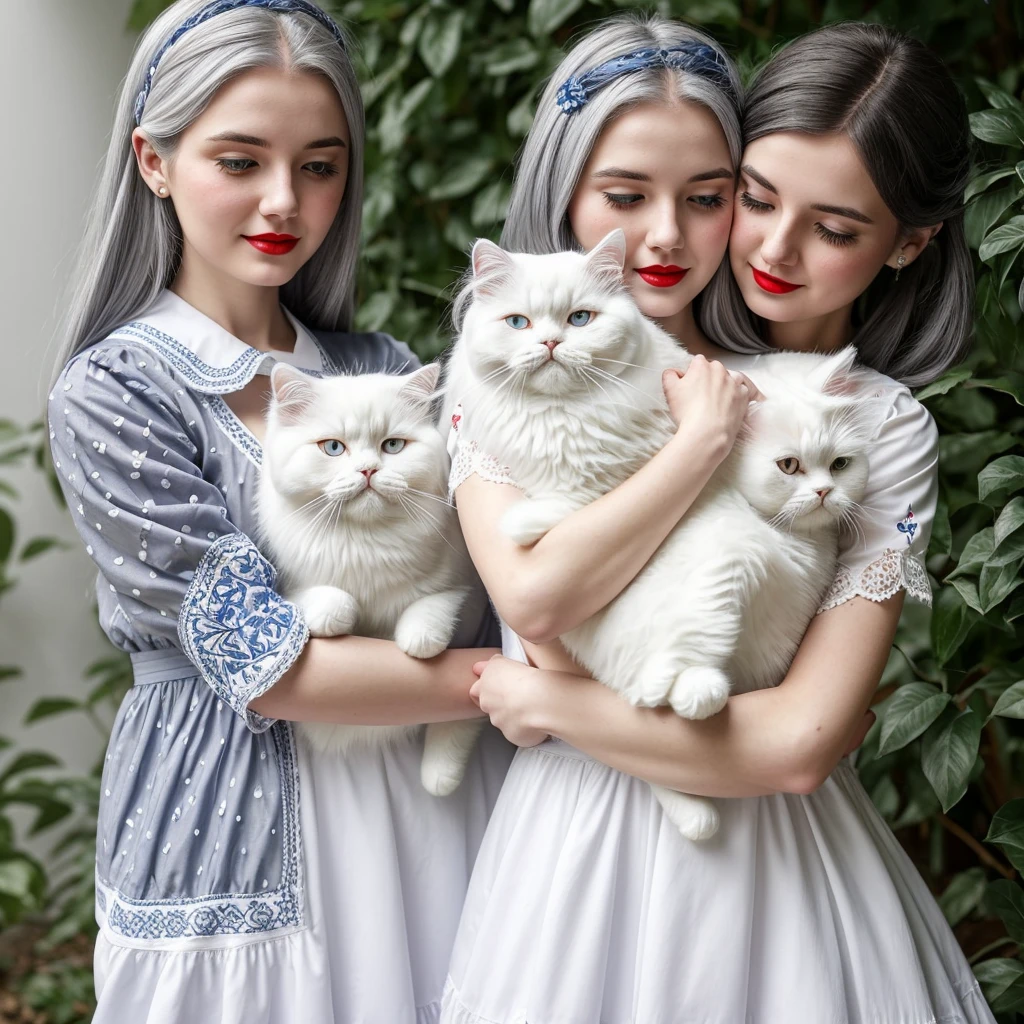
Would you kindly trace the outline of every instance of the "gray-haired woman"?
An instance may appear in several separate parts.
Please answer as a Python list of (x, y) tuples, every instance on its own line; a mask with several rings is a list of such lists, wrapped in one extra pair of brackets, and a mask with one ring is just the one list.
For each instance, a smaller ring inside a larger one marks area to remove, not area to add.
[[(823, 1024), (991, 1024), (992, 1015), (942, 913), (842, 754), (855, 744), (886, 659), (905, 594), (927, 601), (931, 595), (922, 561), (936, 500), (936, 430), (902, 382), (930, 381), (964, 350), (973, 284), (961, 230), (968, 141), (964, 105), (942, 65), (919, 43), (877, 27), (849, 25), (815, 32), (774, 57), (749, 91), (743, 120), (749, 134), (730, 249), (735, 278), (719, 278), (699, 297), (693, 318), (664, 306), (659, 317), (702, 360), (666, 389), (680, 432), (647, 466), (609, 494), (565, 519), (530, 549), (516, 549), (494, 526), (521, 494), (481, 452), (457, 496), (467, 542), (505, 625), (505, 657), (484, 665), (474, 693), (495, 724), (520, 746), (477, 860), (455, 949), (442, 1019), (447, 1024), (642, 1024)], [(742, 381), (725, 373), (747, 370), (771, 348), (837, 349), (852, 340), (876, 375), (882, 415), (871, 453), (865, 520), (841, 544), (842, 565), (784, 680), (760, 691), (738, 678), (725, 711), (704, 721), (686, 721), (663, 709), (632, 708), (608, 688), (560, 669), (564, 655), (552, 641), (614, 598), (644, 566), (731, 445), (745, 406)], [(535, 252), (566, 244), (549, 226), (560, 225), (585, 249), (616, 225), (627, 234), (627, 282), (642, 310), (653, 315), (643, 270), (689, 266), (688, 233), (675, 231), (658, 141), (621, 130), (638, 105), (590, 139), (601, 165), (619, 170), (615, 182), (595, 182), (584, 151), (556, 185), (536, 184), (541, 158), (527, 143), (506, 235)], [(642, 780), (719, 799), (721, 830), (703, 843), (681, 839)], [(608, 70), (658, 77), (666, 103), (676, 96), (677, 76), (658, 63), (659, 39), (639, 43), (630, 23), (618, 23), (601, 38), (621, 49), (596, 55)], [(572, 54), (541, 100), (540, 132), (569, 153), (577, 130), (555, 96), (592, 100), (573, 83), (595, 81)], [(543, 220), (530, 219), (523, 197), (546, 187), (558, 191)], [(617, 224), (588, 199), (600, 187), (615, 195)], [(652, 52), (646, 62), (630, 53), (643, 44)]]
[[(273, 570), (252, 541), (269, 370), (278, 359), (313, 373), (393, 369), (416, 363), (409, 349), (384, 335), (350, 333), (362, 192), (363, 109), (346, 42), (335, 23), (308, 0), (182, 0), (168, 8), (141, 41), (123, 89), (48, 412), (55, 466), (79, 531), (97, 567), (100, 622), (114, 644), (132, 655), (135, 683), (117, 715), (103, 770), (97, 850), (97, 1023), (309, 1024), (333, 1021), (433, 1023), (472, 860), (510, 755), (492, 730), (460, 790), (443, 801), (426, 794), (420, 782), (418, 740), (331, 757), (296, 742), (287, 720), (403, 724), (478, 716), (468, 694), (476, 651), (452, 650), (430, 661), (411, 660), (390, 642), (353, 637), (311, 640), (299, 610), (275, 591)], [(463, 639), (487, 633), (482, 602), (465, 617)]]

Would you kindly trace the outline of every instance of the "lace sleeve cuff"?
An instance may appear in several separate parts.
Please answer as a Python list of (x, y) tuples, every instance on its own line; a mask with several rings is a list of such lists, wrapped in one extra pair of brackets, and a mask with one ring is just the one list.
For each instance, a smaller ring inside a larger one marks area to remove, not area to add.
[(907, 550), (901, 551), (889, 547), (873, 562), (857, 570), (841, 564), (831, 585), (823, 598), (818, 614), (844, 603), (854, 597), (860, 596), (879, 603), (904, 589), (909, 597), (931, 607), (932, 598), (930, 583), (922, 557)]
[(448, 450), (451, 457), (451, 466), (448, 488), (449, 501), (453, 499), (456, 489), (474, 473), (484, 480), (489, 482), (517, 486), (508, 467), (501, 464), (497, 458), (481, 450), (476, 441), (467, 439), (463, 431), (464, 424), (462, 404), (455, 407), (451, 420), (451, 425), (448, 442)]
[(248, 709), (248, 704), (271, 688), (290, 667), (308, 640), (308, 629), (297, 607), (280, 596), (274, 589), (274, 569), (245, 534), (235, 533), (223, 536), (213, 543), (199, 564), (181, 606), (177, 629), (183, 650), (218, 696), (245, 720), (247, 726), (254, 734), (267, 730), (275, 722)]

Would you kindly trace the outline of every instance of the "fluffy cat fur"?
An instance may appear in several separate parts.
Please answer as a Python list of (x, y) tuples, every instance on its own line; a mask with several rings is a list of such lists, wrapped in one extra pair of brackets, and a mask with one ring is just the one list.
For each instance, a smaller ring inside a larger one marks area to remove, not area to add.
[[(603, 609), (560, 639), (565, 647), (593, 676), (640, 706), (671, 705), (680, 716), (699, 720), (722, 709), (735, 679), (745, 690), (779, 683), (835, 571), (839, 524), (852, 518), (865, 489), (872, 413), (867, 376), (853, 369), (853, 348), (831, 355), (777, 353), (761, 357), (748, 372), (766, 398), (753, 407), (736, 446), (684, 517), (629, 586)], [(518, 544), (530, 545), (573, 511), (622, 483), (664, 446), (674, 432), (660, 382), (663, 369), (688, 366), (690, 357), (671, 337), (641, 314), (623, 285), (624, 236), (615, 230), (588, 254), (509, 255), (486, 239), (474, 246), (472, 296), (450, 364), (448, 394), (463, 404), (463, 434), (500, 461), (528, 496), (505, 513), (500, 528)], [(653, 786), (669, 818), (691, 839), (708, 838), (719, 828), (713, 802)]]
[[(277, 570), (279, 590), (301, 609), (313, 637), (353, 634), (393, 640), (408, 656), (430, 658), (446, 649), (457, 626), (459, 611), (470, 588), (471, 570), (454, 510), (445, 500), (448, 463), (444, 440), (435, 425), (431, 407), (439, 371), (433, 364), (405, 376), (376, 374), (314, 378), (281, 362), (274, 367), (259, 494), (260, 537)], [(434, 795), (447, 795), (460, 783), (480, 725), (479, 721), (427, 725), (422, 766), (422, 784)], [(414, 733), (419, 726), (367, 726), (300, 723), (297, 728), (316, 749), (343, 754), (360, 744), (381, 745)]]

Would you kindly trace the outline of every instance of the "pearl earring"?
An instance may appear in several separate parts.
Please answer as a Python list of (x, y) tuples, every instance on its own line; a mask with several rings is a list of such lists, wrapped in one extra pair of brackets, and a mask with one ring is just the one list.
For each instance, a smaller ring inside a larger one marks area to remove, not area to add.
[(901, 254), (897, 260), (897, 266), (895, 278), (895, 281), (898, 281), (900, 273), (906, 263), (906, 257)]
[(168, 193), (168, 189), (165, 185), (161, 185), (158, 189), (158, 194), (162, 197), (166, 197)]

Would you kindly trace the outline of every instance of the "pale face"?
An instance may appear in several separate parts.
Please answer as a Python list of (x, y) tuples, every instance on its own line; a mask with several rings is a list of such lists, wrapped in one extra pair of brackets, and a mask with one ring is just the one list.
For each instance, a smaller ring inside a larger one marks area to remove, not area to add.
[(713, 114), (704, 106), (686, 101), (642, 104), (608, 123), (590, 154), (568, 211), (572, 232), (587, 252), (613, 229), (622, 229), (626, 238), (625, 280), (640, 310), (675, 334), (675, 322), (708, 283), (724, 257), (730, 229), (735, 174), (722, 128)]
[(775, 133), (751, 142), (744, 151), (729, 247), (731, 267), (747, 305), (756, 315), (778, 323), (820, 320), (839, 313), (848, 324), (853, 302), (865, 291), (885, 263), (894, 266), (902, 253), (908, 265), (924, 245), (918, 243), (920, 232), (901, 236), (900, 226), (883, 201), (850, 139), (845, 134), (820, 136), (794, 133)]
[(336, 217), (345, 191), (348, 169), (349, 131), (337, 92), (323, 76), (257, 68), (229, 82), (221, 89), (200, 117), (185, 131), (170, 162), (159, 159), (138, 129), (133, 139), (143, 175), (155, 193), (164, 187), (179, 219), (184, 237), (182, 271), (202, 273), (208, 280), (276, 288), (290, 280), (319, 247)]

